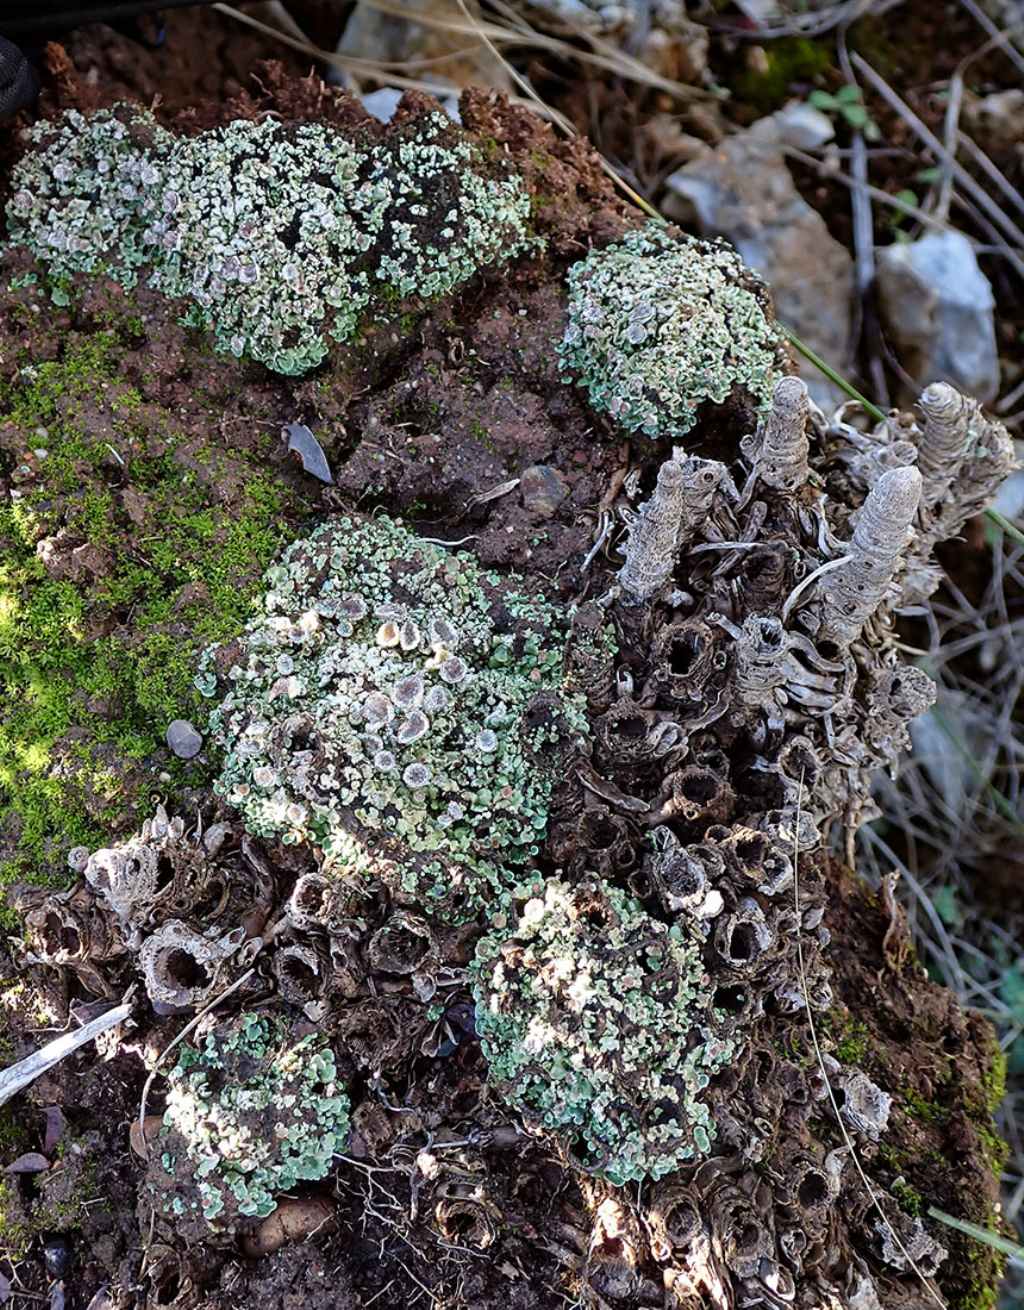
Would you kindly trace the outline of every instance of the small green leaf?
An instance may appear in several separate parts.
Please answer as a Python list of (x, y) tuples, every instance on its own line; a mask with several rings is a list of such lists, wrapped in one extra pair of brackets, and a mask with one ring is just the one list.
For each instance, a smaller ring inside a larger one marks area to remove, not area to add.
[(861, 92), (859, 87), (854, 84), (846, 84), (837, 91), (835, 98), (843, 106), (861, 102)]
[(825, 110), (835, 110), (841, 107), (835, 96), (826, 91), (820, 90), (813, 90), (808, 97), (808, 103), (814, 107)]
[(863, 128), (869, 123), (869, 116), (865, 107), (860, 104), (847, 103), (842, 106), (843, 116), (850, 125), (856, 128)]

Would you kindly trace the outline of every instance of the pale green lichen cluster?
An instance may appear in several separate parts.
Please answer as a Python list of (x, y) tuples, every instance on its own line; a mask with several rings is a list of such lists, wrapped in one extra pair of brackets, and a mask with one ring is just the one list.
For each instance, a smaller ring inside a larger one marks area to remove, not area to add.
[(427, 118), (414, 135), (374, 154), (366, 182), (372, 193), (385, 195), (386, 241), (382, 244), (374, 270), (375, 278), (402, 296), (442, 297), (475, 274), (479, 266), (508, 259), (525, 249), (529, 202), (525, 188), (518, 176), (495, 182), (474, 170), (479, 161), (476, 149), (468, 139), (456, 136), (443, 114)]
[(54, 122), (40, 120), (26, 131), (26, 140), (40, 148), (30, 151), (13, 171), (6, 213), (9, 241), (29, 247), (55, 280), (66, 279), (77, 273), (106, 273), (126, 286), (132, 286), (151, 255), (143, 240), (142, 207), (150, 202), (162, 175), (159, 163), (174, 140), (146, 110), (137, 107), (119, 106), (87, 117), (73, 109)]
[(529, 198), (521, 179), (486, 173), (479, 149), (442, 114), (431, 114), (383, 141), (359, 146), (324, 124), (285, 125), (275, 119), (239, 120), (191, 137), (168, 134), (146, 110), (122, 104), (86, 118), (75, 110), (27, 129), (31, 148), (15, 168), (7, 212), (10, 240), (29, 248), (57, 280), (78, 273), (106, 273), (130, 288), (147, 269), (150, 285), (188, 305), (185, 321), (213, 332), (218, 350), (260, 361), (281, 374), (300, 375), (323, 361), (332, 341), (349, 340), (366, 314), (404, 296), (431, 298), (447, 294), (485, 265), (512, 257), (528, 247)]
[(451, 554), (385, 517), (363, 522), (343, 517), (329, 521), (292, 546), (268, 573), (261, 611), (229, 654), (206, 652), (196, 686), (209, 697), (228, 687), (209, 719), (210, 732), (226, 754), (217, 790), (236, 806), (253, 834), (318, 845), (340, 871), (395, 876), (403, 890), (435, 910), (443, 904), (473, 913), (509, 884), (511, 870), (539, 851), (562, 748), (569, 748), (587, 727), (582, 698), (563, 692), (563, 634), (555, 607), (516, 591), (515, 580), (484, 573), (471, 557)]
[[(164, 1124), (156, 1143), (161, 1169), (170, 1178), (190, 1178), (198, 1195), (189, 1202), (176, 1193), (167, 1204), (171, 1213), (185, 1214), (186, 1207), (199, 1208), (207, 1222), (226, 1227), (237, 1218), (265, 1218), (277, 1208), (277, 1196), (304, 1181), (316, 1181), (328, 1174), (334, 1155), (343, 1150), (350, 1132), (350, 1101), (338, 1079), (333, 1052), (314, 1034), (290, 1043), (285, 1022), (249, 1012), (209, 1033), (198, 1048), (185, 1044), (170, 1076)], [(187, 1167), (175, 1154), (180, 1148), (187, 1154)]]
[(381, 234), (387, 202), (386, 191), (360, 182), (364, 154), (334, 132), (317, 125), (301, 125), (289, 131), (274, 119), (239, 121), (178, 143), (162, 164), (160, 193), (147, 208), (143, 240), (156, 255), (150, 283), (164, 294), (190, 302), (192, 324), (212, 331), (218, 350), (251, 357), (286, 375), (299, 375), (320, 363), (328, 352), (329, 337), (342, 342), (353, 334), (370, 299), (370, 280), (360, 262)]
[(673, 236), (660, 224), (653, 222), (572, 266), (569, 273), (568, 323), (559, 350), (562, 368), (584, 388), (593, 407), (610, 415), (621, 427), (655, 438), (681, 438), (693, 427), (704, 404), (722, 404), (735, 396), (762, 413), (770, 406), (773, 387), (782, 375), (783, 356), (779, 332), (766, 311), (766, 296), (758, 278), (727, 244)]
[(661, 1176), (708, 1152), (716, 1129), (701, 1093), (733, 1054), (733, 1043), (721, 1036), (702, 961), (700, 940), (679, 923), (669, 927), (651, 918), (636, 900), (596, 877), (575, 887), (554, 879), (537, 886), (512, 929), (497, 926), (479, 943), (473, 968), (476, 1021), (491, 1074), (507, 1101), (536, 1126), (568, 1137), (582, 1163), (616, 1184)]

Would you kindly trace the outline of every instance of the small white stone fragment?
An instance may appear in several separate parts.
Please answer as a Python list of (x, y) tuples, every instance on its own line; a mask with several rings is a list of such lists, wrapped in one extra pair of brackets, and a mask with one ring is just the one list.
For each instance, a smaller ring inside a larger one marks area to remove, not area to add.
[(184, 759), (191, 759), (198, 755), (202, 748), (203, 742), (202, 736), (190, 722), (186, 720), (177, 719), (171, 722), (166, 731), (166, 741), (168, 746), (177, 757)]

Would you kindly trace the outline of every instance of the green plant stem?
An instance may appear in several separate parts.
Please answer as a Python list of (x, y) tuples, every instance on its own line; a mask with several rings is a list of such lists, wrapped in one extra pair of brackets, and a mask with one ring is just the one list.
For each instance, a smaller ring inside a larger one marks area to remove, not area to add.
[(1019, 544), (1024, 545), (1024, 532), (998, 511), (991, 508), (985, 511), (987, 517), (1003, 531)]
[(861, 394), (855, 387), (828, 364), (798, 337), (791, 329), (780, 323), (779, 326), (789, 343), (831, 381), (853, 399), (860, 403), (867, 413), (880, 422), (885, 421), (886, 416), (883, 411)]
[(1008, 1255), (1015, 1262), (1024, 1264), (1024, 1247), (1004, 1237), (992, 1230), (965, 1220), (958, 1219), (929, 1205), (927, 1212), (929, 1216), (946, 1225), (971, 1237), (980, 1242)]

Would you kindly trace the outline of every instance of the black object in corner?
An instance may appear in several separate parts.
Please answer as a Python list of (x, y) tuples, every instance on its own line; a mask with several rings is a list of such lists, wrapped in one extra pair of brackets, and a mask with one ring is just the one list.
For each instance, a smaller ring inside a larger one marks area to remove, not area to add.
[(39, 88), (38, 79), (33, 68), (20, 48), (4, 37), (0, 35), (0, 120), (33, 103)]

